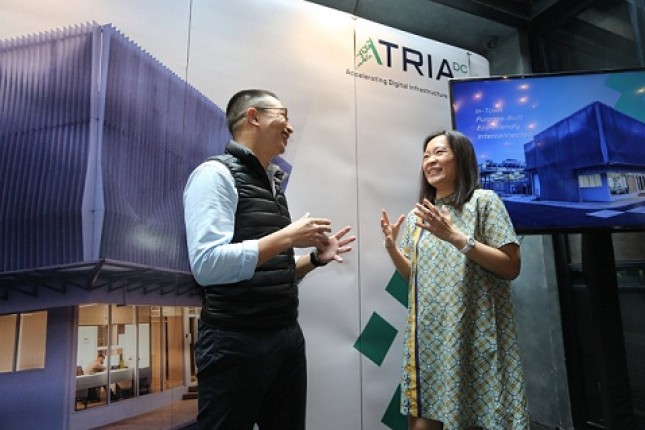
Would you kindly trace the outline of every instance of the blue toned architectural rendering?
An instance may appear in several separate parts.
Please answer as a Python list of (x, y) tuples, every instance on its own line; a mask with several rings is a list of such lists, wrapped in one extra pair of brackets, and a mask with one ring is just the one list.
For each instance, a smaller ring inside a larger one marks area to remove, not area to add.
[(608, 202), (629, 197), (634, 197), (645, 190), (645, 124), (602, 103), (596, 101), (537, 134), (531, 142), (525, 144), (526, 170), (534, 195), (541, 200), (577, 202)]
[(190, 171), (209, 156), (221, 153), (229, 138), (224, 111), (113, 27), (92, 23), (0, 42), (0, 298), (0, 416), (11, 417), (0, 425), (4, 429), (33, 428), (80, 429), (93, 428), (167, 405), (194, 381), (193, 340), (196, 336), (201, 291), (190, 274), (184, 232), (182, 194)]

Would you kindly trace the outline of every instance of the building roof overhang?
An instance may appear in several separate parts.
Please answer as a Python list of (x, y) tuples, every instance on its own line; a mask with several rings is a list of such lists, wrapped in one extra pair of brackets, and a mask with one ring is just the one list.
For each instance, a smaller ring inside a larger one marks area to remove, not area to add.
[(195, 281), (191, 273), (107, 259), (101, 259), (95, 261), (36, 268), (0, 273), (0, 314), (14, 312), (26, 309), (45, 309), (58, 306), (93, 303), (139, 304), (147, 305), (201, 306), (201, 288)]

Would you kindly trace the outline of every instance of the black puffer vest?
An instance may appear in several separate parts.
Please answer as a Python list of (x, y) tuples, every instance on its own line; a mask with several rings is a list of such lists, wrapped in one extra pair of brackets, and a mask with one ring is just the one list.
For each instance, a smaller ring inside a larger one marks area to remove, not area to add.
[[(204, 323), (215, 328), (238, 330), (251, 330), (283, 327), (295, 322), (298, 315), (298, 290), (296, 281), (294, 255), (293, 249), (288, 249), (256, 268), (253, 277), (248, 280), (230, 284), (205, 286), (201, 318)], [(264, 169), (257, 158), (245, 147), (232, 141), (227, 146), (224, 155), (208, 158), (222, 162), (227, 166), (234, 178), (239, 198), (235, 218), (235, 228), (232, 243), (241, 242), (245, 240), (258, 239), (281, 229), (291, 223), (285, 196), (281, 191), (273, 195), (271, 184)]]

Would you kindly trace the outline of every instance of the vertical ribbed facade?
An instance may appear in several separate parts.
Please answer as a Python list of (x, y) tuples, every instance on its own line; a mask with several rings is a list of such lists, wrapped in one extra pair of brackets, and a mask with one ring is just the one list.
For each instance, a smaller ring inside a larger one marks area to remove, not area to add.
[(190, 172), (210, 154), (221, 152), (229, 137), (224, 114), (208, 100), (113, 29), (109, 28), (103, 34), (110, 39), (101, 164), (105, 213), (100, 251), (101, 257), (162, 267), (189, 270), (185, 240), (182, 199), (183, 189)]
[(0, 271), (53, 265), (83, 260), (81, 209), (88, 157), (87, 144), (90, 131), (90, 74), (92, 50), (92, 32), (88, 25), (0, 42)]
[(602, 173), (623, 171), (630, 172), (641, 171), (645, 163), (645, 146), (643, 142), (645, 135), (645, 124), (600, 102), (593, 102), (535, 135), (533, 142), (524, 145), (527, 171), (539, 174), (541, 186), (541, 198), (546, 200), (569, 201), (576, 202), (581, 200), (578, 179), (580, 173)]
[(183, 220), (182, 195), (185, 182), (192, 169), (208, 156), (221, 152), (229, 136), (223, 111), (112, 27), (89, 24), (81, 26), (0, 43), (0, 272), (95, 260), (104, 258), (174, 270), (188, 270)]

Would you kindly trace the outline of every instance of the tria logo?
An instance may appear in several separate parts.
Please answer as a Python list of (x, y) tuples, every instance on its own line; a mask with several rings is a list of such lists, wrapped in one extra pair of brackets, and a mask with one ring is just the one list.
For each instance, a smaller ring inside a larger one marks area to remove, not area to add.
[[(453, 70), (463, 75), (468, 75), (468, 66), (457, 62), (452, 61), (452, 67), (447, 59), (442, 58), (436, 72), (433, 68), (432, 55), (423, 53), (417, 50), (401, 45), (381, 39), (375, 44), (371, 36), (358, 50), (355, 56), (357, 60), (357, 69), (373, 59), (380, 67), (384, 64), (382, 58), (384, 58), (386, 67), (392, 68), (395, 62), (405, 72), (415, 70), (418, 75), (439, 80), (442, 78), (454, 78)], [(379, 54), (379, 50), (384, 51), (384, 55)], [(396, 60), (400, 58), (400, 62)]]
[(357, 65), (357, 68), (361, 66), (370, 59), (375, 58), (375, 59), (379, 65), (382, 65), (382, 60), (381, 62), (380, 56), (371, 38), (370, 37), (357, 54), (355, 58), (359, 58), (360, 60)]

